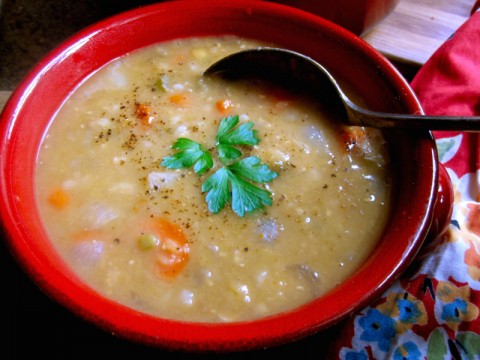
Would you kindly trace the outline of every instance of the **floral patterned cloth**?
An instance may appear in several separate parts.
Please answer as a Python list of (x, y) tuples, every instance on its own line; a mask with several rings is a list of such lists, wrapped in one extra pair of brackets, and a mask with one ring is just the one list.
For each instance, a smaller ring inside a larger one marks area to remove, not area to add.
[[(427, 242), (410, 268), (382, 297), (341, 326), (342, 343), (337, 345), (336, 352), (340, 359), (350, 360), (357, 359), (480, 359), (480, 132), (434, 132), (440, 160), (450, 176), (454, 192), (454, 204), (452, 218), (446, 232)], [(411, 84), (427, 114), (450, 115), (480, 115), (480, 12), (472, 11), (472, 15), (449, 40), (445, 42), (419, 71)], [(480, 5), (479, 0), (474, 10)]]

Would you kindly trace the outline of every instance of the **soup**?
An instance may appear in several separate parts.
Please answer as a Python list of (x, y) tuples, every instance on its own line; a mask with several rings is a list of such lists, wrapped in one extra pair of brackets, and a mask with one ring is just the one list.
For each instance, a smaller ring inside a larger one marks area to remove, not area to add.
[(113, 61), (81, 84), (59, 111), (45, 136), (39, 153), (36, 180), (38, 203), (45, 226), (58, 253), (81, 279), (105, 296), (142, 312), (172, 319), (200, 322), (228, 322), (249, 320), (290, 310), (325, 294), (349, 276), (364, 262), (380, 237), (388, 219), (391, 185), (387, 147), (380, 131), (336, 125), (321, 105), (296, 94), (258, 81), (229, 82), (202, 77), (203, 71), (215, 61), (233, 52), (263, 45), (252, 40), (227, 36), (184, 39), (153, 45)]

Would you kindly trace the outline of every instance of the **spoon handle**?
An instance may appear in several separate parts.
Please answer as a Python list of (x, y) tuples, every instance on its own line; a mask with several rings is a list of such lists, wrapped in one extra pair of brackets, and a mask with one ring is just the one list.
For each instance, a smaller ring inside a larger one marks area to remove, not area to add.
[(353, 107), (348, 108), (347, 111), (349, 113), (348, 120), (350, 125), (380, 128), (394, 128), (438, 131), (458, 131), (473, 132), (480, 131), (480, 116), (435, 116), (423, 115), (401, 114), (387, 113), (371, 111), (353, 105)]

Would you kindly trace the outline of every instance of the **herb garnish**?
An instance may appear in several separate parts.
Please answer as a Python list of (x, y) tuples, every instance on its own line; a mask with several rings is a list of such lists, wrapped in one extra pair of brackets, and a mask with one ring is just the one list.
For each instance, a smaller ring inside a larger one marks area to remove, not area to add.
[[(207, 192), (206, 199), (210, 211), (217, 214), (231, 201), (232, 210), (242, 217), (248, 212), (261, 208), (265, 205), (271, 206), (272, 202), (271, 193), (254, 185), (254, 183), (267, 183), (279, 175), (273, 171), (256, 156), (252, 156), (237, 160), (243, 155), (238, 146), (252, 146), (259, 143), (257, 131), (253, 129), (253, 122), (244, 123), (237, 127), (240, 117), (236, 116), (223, 117), (216, 135), (216, 146), (219, 158), (223, 166), (202, 183), (202, 192)], [(161, 165), (171, 169), (188, 168), (194, 165), (194, 170), (197, 174), (201, 175), (213, 167), (214, 163), (211, 155), (201, 144), (186, 138), (178, 138), (172, 146), (173, 150), (180, 150), (173, 155), (164, 158)]]
[(168, 168), (176, 169), (183, 168), (190, 168), (194, 163), (194, 171), (200, 175), (211, 168), (213, 165), (213, 160), (208, 151), (204, 149), (202, 145), (187, 138), (178, 138), (172, 146), (172, 149), (181, 150), (172, 156), (164, 158), (161, 164), (162, 165)]

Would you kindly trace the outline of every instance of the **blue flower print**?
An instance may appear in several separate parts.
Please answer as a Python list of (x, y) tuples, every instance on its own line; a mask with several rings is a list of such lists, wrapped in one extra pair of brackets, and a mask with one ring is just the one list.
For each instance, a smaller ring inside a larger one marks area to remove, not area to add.
[(456, 298), (450, 303), (445, 304), (442, 311), (442, 319), (446, 320), (447, 321), (457, 322), (461, 322), (460, 313), (465, 314), (467, 313), (467, 306), (466, 302), (462, 299)]
[(393, 356), (393, 360), (416, 360), (421, 359), (421, 353), (417, 346), (414, 342), (409, 341), (395, 349)]
[(359, 319), (359, 324), (364, 331), (361, 335), (360, 339), (367, 342), (378, 342), (379, 349), (384, 352), (389, 351), (392, 339), (396, 336), (395, 321), (391, 318), (383, 314), (376, 309), (369, 309), (366, 315)]
[(349, 349), (345, 354), (344, 359), (345, 360), (368, 360), (368, 356), (364, 350), (358, 351), (359, 352), (355, 351)]
[(446, 323), (449, 328), (455, 331), (457, 331), (461, 325), (466, 322), (476, 321), (479, 319), (480, 311), (479, 307), (475, 303), (470, 301), (470, 299), (475, 300), (472, 296), (472, 291), (469, 285), (459, 287), (454, 284), (447, 281), (439, 281), (436, 290), (435, 315), (439, 323)]
[(418, 305), (412, 301), (408, 299), (400, 299), (397, 304), (399, 309), (399, 319), (401, 322), (413, 324), (417, 323), (417, 321), (422, 315), (422, 313), (418, 307)]

